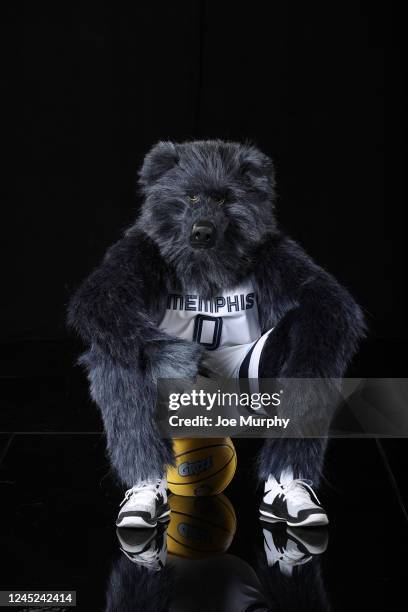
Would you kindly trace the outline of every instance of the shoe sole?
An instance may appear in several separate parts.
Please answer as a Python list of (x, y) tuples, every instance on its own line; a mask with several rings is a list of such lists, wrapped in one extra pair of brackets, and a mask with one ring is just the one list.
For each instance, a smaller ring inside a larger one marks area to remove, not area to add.
[(260, 510), (261, 516), (261, 520), (265, 518), (271, 521), (278, 521), (285, 522), (289, 526), (293, 527), (310, 526), (323, 526), (328, 525), (329, 522), (327, 516), (324, 514), (313, 514), (306, 517), (303, 521), (295, 522), (289, 521), (283, 518), (274, 515), (263, 510)]
[(123, 517), (120, 523), (116, 522), (116, 526), (122, 528), (122, 527), (127, 528), (155, 528), (158, 522), (169, 517), (171, 510), (169, 509), (163, 513), (158, 517), (157, 517), (156, 521), (151, 522), (147, 522), (143, 517), (139, 516), (129, 516)]

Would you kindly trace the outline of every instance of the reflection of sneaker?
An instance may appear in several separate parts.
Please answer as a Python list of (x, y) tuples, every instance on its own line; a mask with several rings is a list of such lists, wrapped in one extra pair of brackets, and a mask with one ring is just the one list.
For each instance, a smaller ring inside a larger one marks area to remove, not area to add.
[(170, 508), (167, 502), (167, 480), (165, 478), (147, 482), (143, 482), (134, 486), (126, 492), (125, 497), (121, 504), (121, 508), (116, 523), (117, 527), (139, 527), (143, 528), (156, 526), (158, 520), (167, 517), (170, 513)]
[(118, 528), (116, 532), (120, 545), (121, 550), (131, 562), (155, 571), (159, 571), (166, 564), (167, 548), (166, 539), (167, 525), (160, 525), (156, 528), (152, 529), (130, 529)]
[(265, 492), (260, 508), (260, 512), (262, 516), (280, 521), (284, 521), (291, 526), (322, 526), (328, 524), (328, 518), (325, 510), (321, 507), (318, 499), (312, 488), (312, 482), (301, 479), (294, 479), (291, 473), (287, 471), (282, 474), (278, 482), (271, 474), (265, 484)]
[(298, 546), (302, 547), (312, 556), (320, 555), (326, 551), (328, 544), (328, 531), (326, 527), (322, 527), (311, 530), (303, 528), (293, 528), (287, 527), (287, 536), (298, 542)]
[(287, 576), (291, 576), (295, 567), (303, 565), (309, 562), (315, 557), (323, 553), (327, 549), (328, 539), (328, 531), (324, 527), (311, 530), (307, 529), (293, 529), (289, 528), (286, 530), (280, 525), (273, 525), (265, 521), (263, 523), (264, 547), (269, 567), (278, 564), (281, 572)]

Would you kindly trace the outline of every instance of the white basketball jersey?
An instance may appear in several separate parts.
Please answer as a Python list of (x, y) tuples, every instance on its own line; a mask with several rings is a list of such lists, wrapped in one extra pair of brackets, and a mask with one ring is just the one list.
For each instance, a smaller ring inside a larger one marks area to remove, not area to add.
[(230, 377), (235, 377), (240, 364), (253, 343), (261, 337), (261, 331), (259, 323), (257, 299), (251, 280), (244, 284), (220, 294), (210, 300), (205, 300), (193, 293), (189, 294), (172, 293), (168, 294), (166, 311), (159, 327), (171, 335), (201, 344), (206, 348), (206, 354), (204, 364), (219, 376)]

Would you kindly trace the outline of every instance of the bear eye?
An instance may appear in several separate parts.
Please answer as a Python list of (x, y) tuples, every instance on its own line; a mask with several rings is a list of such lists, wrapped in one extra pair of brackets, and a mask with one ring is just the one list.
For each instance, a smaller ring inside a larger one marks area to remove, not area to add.
[(216, 197), (215, 200), (216, 204), (221, 205), (225, 203), (225, 198), (223, 197)]
[(199, 195), (195, 194), (191, 195), (188, 195), (188, 198), (190, 202), (194, 203), (198, 203), (200, 199)]

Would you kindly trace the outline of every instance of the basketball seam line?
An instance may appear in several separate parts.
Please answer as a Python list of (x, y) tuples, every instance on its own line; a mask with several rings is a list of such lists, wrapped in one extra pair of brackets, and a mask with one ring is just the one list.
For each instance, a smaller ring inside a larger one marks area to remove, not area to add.
[(225, 447), (229, 448), (235, 452), (235, 448), (231, 448), (232, 447), (228, 444), (222, 443), (223, 444), (219, 444), (209, 445), (204, 447), (200, 447), (196, 449), (184, 451), (183, 452), (176, 455), (175, 454), (175, 458), (177, 458), (183, 456), (183, 455), (199, 451), (204, 450), (211, 448)]
[[(177, 483), (172, 481), (168, 481), (168, 485), (169, 484), (177, 486), (181, 486), (193, 484), (196, 484), (203, 481), (208, 479), (208, 480), (216, 475), (220, 472), (231, 463), (231, 462), (236, 455), (235, 450), (227, 463), (218, 470), (209, 476), (205, 476), (199, 480), (187, 482)], [(227, 487), (230, 482), (231, 482), (233, 475), (229, 481), (228, 480)]]

